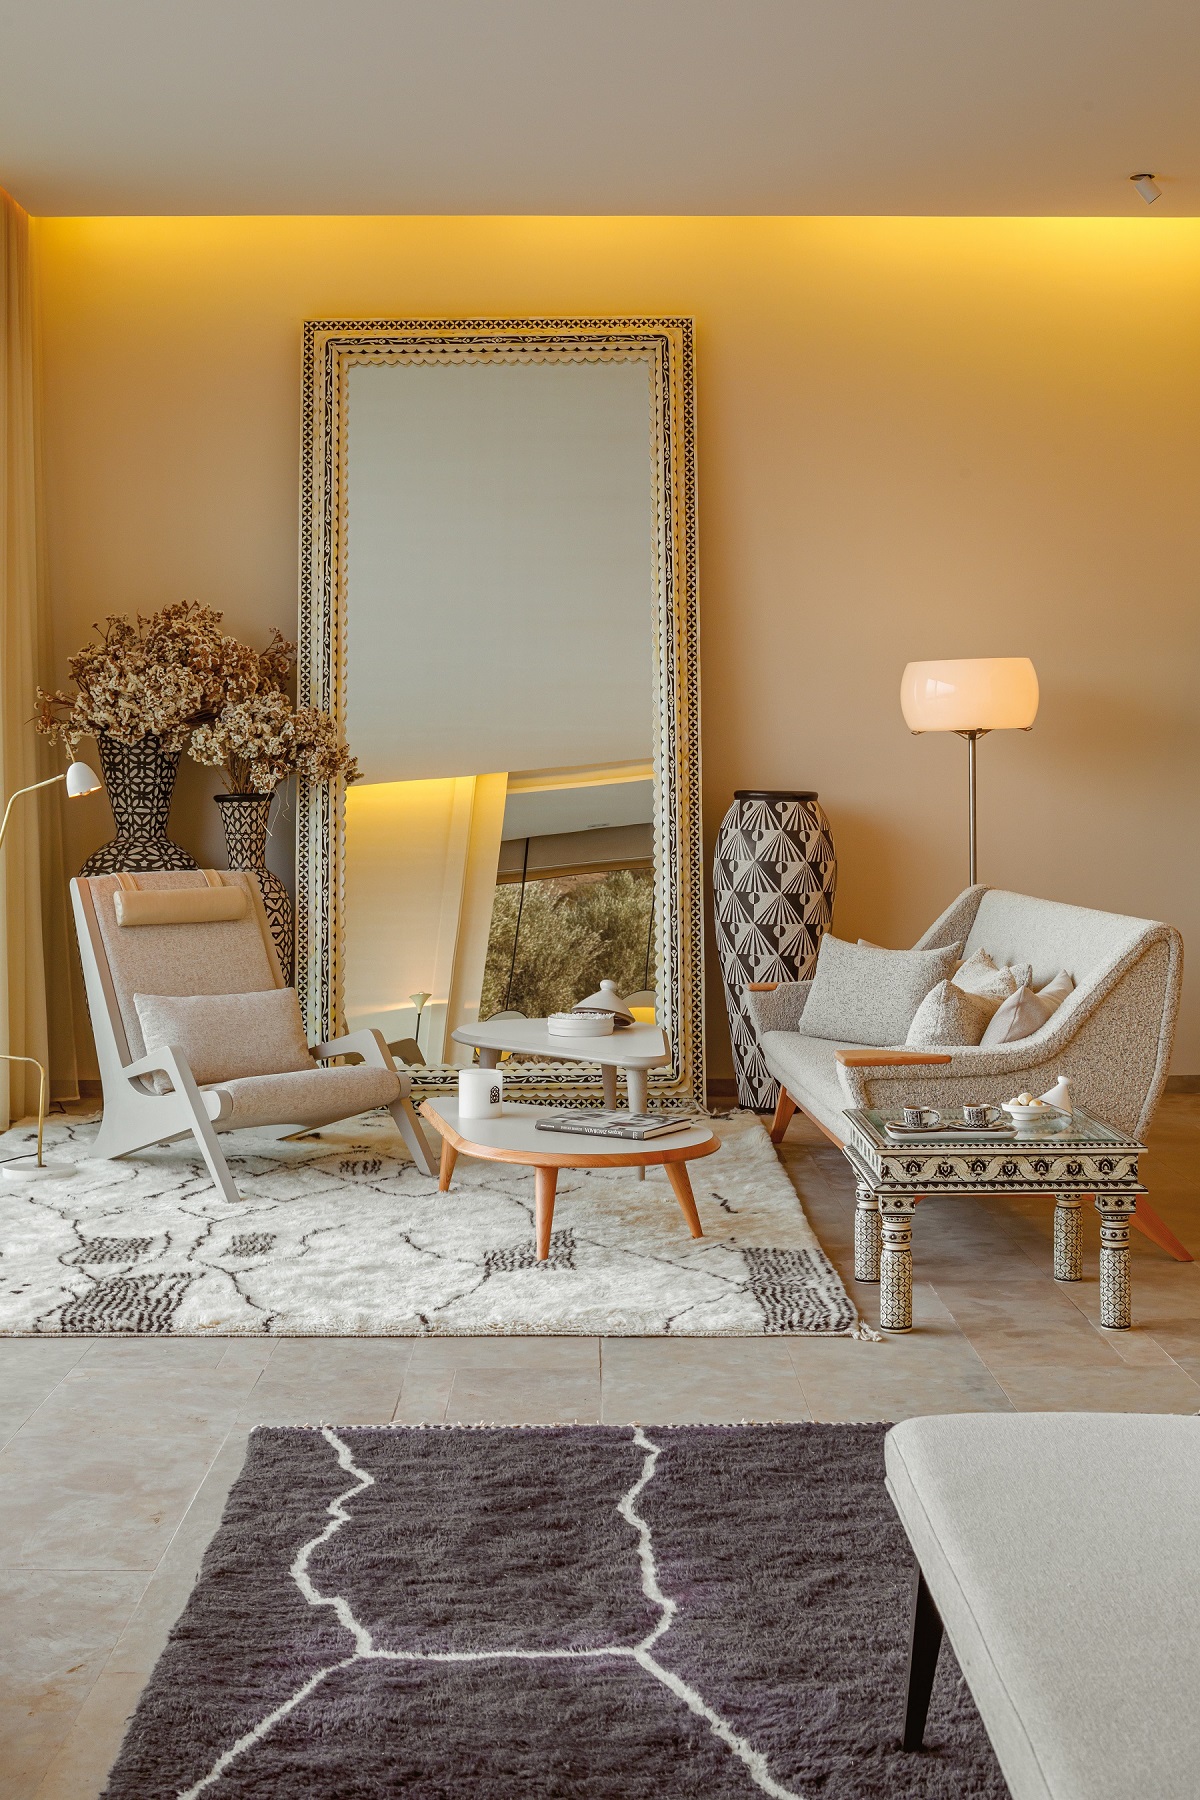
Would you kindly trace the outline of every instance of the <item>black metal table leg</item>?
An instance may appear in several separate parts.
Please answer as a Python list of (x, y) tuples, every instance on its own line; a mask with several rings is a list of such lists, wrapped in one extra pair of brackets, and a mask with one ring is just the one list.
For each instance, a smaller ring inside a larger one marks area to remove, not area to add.
[(944, 1628), (919, 1566), (913, 1576), (910, 1656), (902, 1747), (907, 1751), (922, 1749), (926, 1721)]

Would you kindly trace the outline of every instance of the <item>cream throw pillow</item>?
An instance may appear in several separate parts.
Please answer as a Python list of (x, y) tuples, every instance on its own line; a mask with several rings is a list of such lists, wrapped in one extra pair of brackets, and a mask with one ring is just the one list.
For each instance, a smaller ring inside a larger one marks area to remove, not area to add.
[(925, 1049), (979, 1045), (993, 1011), (990, 1000), (962, 989), (953, 980), (942, 980), (923, 1000), (911, 1024), (905, 1042), (908, 1048)]
[(1032, 980), (1032, 970), (1029, 964), (1011, 966), (997, 965), (986, 949), (980, 949), (959, 966), (952, 978), (955, 985), (987, 1002), (990, 1016), (998, 1009), (1002, 1002)]
[(1042, 990), (1035, 992), (1030, 984), (1024, 984), (1000, 1006), (989, 1023), (982, 1039), (984, 1048), (1018, 1041), (1031, 1035), (1042, 1027), (1074, 989), (1074, 981), (1066, 971), (1060, 971)]
[[(247, 1077), (314, 1069), (295, 989), (289, 988), (233, 995), (175, 996), (134, 994), (134, 1001), (147, 1051), (173, 1044), (183, 1052), (199, 1085)], [(157, 1093), (172, 1091), (170, 1079), (162, 1071), (150, 1078)]]

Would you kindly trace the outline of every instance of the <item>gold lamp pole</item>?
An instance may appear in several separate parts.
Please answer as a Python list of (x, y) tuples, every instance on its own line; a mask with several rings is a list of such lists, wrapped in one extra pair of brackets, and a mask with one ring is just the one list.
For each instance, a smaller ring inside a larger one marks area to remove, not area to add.
[[(75, 1173), (75, 1165), (61, 1162), (47, 1163), (42, 1156), (47, 1095), (47, 1070), (37, 1059), (23, 1055), (0, 1053), (0, 1061), (30, 1064), (40, 1070), (37, 1157), (19, 1157), (0, 1163), (0, 1174), (9, 1179), (60, 1179)], [(0, 824), (0, 848), (2, 848), (15, 802), (24, 795), (63, 782), (71, 799), (98, 791), (102, 785), (100, 779), (88, 765), (76, 761), (64, 772), (16, 791), (9, 799)]]

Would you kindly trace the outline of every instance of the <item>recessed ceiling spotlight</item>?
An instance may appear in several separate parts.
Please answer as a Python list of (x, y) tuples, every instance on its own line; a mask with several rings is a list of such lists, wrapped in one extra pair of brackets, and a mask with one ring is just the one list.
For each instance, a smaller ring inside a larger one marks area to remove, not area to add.
[(1152, 173), (1146, 172), (1129, 176), (1131, 181), (1147, 205), (1151, 205), (1160, 197), (1161, 191), (1154, 178)]

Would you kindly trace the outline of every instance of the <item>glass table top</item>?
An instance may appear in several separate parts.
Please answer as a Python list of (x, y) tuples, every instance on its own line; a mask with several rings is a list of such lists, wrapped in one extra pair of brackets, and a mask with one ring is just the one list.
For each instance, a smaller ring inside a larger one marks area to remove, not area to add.
[(877, 1110), (853, 1109), (846, 1114), (877, 1146), (891, 1148), (906, 1145), (932, 1148), (951, 1145), (976, 1146), (992, 1145), (1018, 1149), (1053, 1144), (1058, 1146), (1108, 1144), (1130, 1146), (1136, 1141), (1077, 1110), (1072, 1118), (1054, 1114), (1050, 1120), (1016, 1125), (1010, 1130), (973, 1130), (966, 1125), (959, 1109), (941, 1108), (942, 1122), (957, 1128), (948, 1131), (936, 1129), (893, 1136), (886, 1131), (887, 1124), (903, 1124), (902, 1113), (883, 1113)]

